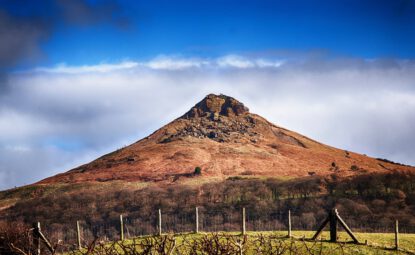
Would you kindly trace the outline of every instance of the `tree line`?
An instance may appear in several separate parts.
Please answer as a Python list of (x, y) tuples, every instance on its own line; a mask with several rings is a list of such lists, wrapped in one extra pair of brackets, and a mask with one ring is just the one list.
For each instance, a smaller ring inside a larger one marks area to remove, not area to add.
[(314, 176), (289, 180), (234, 177), (222, 182), (208, 183), (198, 186), (172, 185), (165, 187), (154, 185), (139, 190), (123, 189), (110, 189), (98, 192), (86, 189), (58, 194), (45, 194), (38, 198), (23, 200), (1, 213), (2, 220), (22, 222), (28, 224), (40, 221), (51, 235), (63, 240), (75, 238), (74, 223), (78, 220), (82, 221), (84, 235), (92, 239), (96, 236), (114, 238), (119, 234), (119, 214), (124, 216), (128, 233), (132, 235), (153, 234), (157, 232), (157, 210), (161, 209), (163, 216), (163, 227), (166, 231), (183, 232), (194, 230), (194, 209), (199, 206), (201, 231), (238, 231), (240, 227), (241, 208), (246, 207), (248, 230), (270, 230), (287, 229), (287, 211), (291, 209), (293, 229), (312, 230), (327, 216), (327, 211), (335, 206), (353, 229), (365, 231), (391, 231), (395, 220), (399, 219), (402, 231), (415, 231), (415, 175), (411, 173), (395, 172), (387, 174), (372, 174), (343, 178), (334, 175), (326, 177)]

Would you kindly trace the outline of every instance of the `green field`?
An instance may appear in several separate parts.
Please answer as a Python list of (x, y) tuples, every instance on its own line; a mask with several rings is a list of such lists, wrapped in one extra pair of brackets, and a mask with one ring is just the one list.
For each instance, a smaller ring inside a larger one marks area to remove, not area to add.
[[(245, 254), (249, 255), (258, 254), (325, 254), (329, 255), (344, 254), (415, 254), (415, 234), (400, 234), (400, 247), (399, 251), (394, 250), (394, 233), (355, 233), (361, 243), (366, 243), (367, 239), (367, 244), (358, 244), (348, 243), (351, 241), (343, 231), (339, 233), (339, 243), (331, 243), (324, 240), (328, 240), (328, 232), (324, 232), (321, 236), (322, 241), (307, 241), (315, 233), (311, 231), (293, 231), (293, 238), (291, 239), (286, 237), (286, 232), (280, 232), (248, 232), (246, 238), (242, 237), (239, 233), (217, 233), (181, 234), (166, 234), (161, 237), (153, 236), (140, 237), (119, 242), (111, 243), (98, 243), (95, 248), (95, 252), (89, 254), (172, 254)], [(74, 254), (87, 254), (85, 249), (83, 252), (74, 252)]]

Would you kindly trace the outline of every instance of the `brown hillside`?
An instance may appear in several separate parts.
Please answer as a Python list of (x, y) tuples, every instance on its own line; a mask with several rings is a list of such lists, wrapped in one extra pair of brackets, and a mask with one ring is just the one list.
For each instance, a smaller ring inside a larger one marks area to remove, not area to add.
[(233, 98), (223, 95), (216, 95), (210, 94), (181, 117), (173, 121), (142, 140), (69, 171), (43, 180), (39, 183), (73, 183), (89, 181), (108, 181), (115, 180), (138, 181), (162, 181), (173, 182), (192, 176), (196, 166), (200, 166), (202, 170), (202, 176), (197, 178), (222, 179), (232, 176), (245, 175), (281, 177), (298, 177), (312, 175), (319, 175), (323, 176), (335, 173), (339, 176), (348, 176), (366, 173), (381, 173), (393, 171), (415, 170), (415, 168), (387, 162), (325, 145), (299, 134), (275, 125), (260, 116), (250, 113), (247, 107)]

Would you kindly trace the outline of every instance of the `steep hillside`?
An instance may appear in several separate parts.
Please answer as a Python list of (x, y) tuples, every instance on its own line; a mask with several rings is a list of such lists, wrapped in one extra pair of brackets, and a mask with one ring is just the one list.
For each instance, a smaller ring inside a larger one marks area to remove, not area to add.
[(201, 179), (222, 180), (236, 175), (271, 177), (299, 177), (313, 175), (325, 176), (335, 174), (342, 177), (371, 173), (387, 173), (393, 171), (413, 171), (415, 168), (372, 158), (325, 145), (299, 134), (273, 124), (260, 116), (249, 112), (248, 108), (235, 99), (227, 96), (210, 94), (182, 116), (143, 139), (126, 147), (103, 156), (91, 162), (64, 173), (42, 180), (39, 184), (56, 183), (76, 183), (89, 181), (98, 182), (118, 180), (133, 181), (153, 181), (178, 182), (193, 176), (195, 167), (200, 167), (203, 173), (197, 177)]

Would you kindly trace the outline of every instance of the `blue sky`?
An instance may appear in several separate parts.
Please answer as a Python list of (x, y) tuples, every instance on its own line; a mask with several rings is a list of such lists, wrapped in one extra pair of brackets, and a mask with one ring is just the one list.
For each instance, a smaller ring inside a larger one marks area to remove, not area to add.
[(115, 61), (123, 59), (148, 59), (160, 54), (173, 55), (215, 57), (226, 54), (269, 54), (284, 55), (293, 53), (314, 51), (331, 56), (343, 56), (369, 58), (415, 58), (415, 1), (409, 0), (385, 1), (386, 0), (370, 1), (353, 0), (343, 1), (191, 1), (86, 1), (89, 10), (76, 12), (79, 8), (66, 3), (67, 1), (56, 1), (46, 0), (44, 5), (31, 1), (4, 1), (4, 9), (15, 16), (38, 17), (50, 25), (50, 33), (42, 39), (40, 45), (43, 55), (36, 63), (48, 65), (64, 62), (72, 65), (93, 64), (102, 61)]
[(41, 0), (0, 0), (0, 189), (28, 184), (75, 167), (144, 137), (158, 128), (181, 115), (209, 93), (222, 93), (237, 98), (248, 106), (252, 112), (259, 114), (276, 124), (290, 129), (332, 146), (408, 164), (414, 165), (415, 117), (415, 0), (367, 1), (362, 0), (334, 1), (211, 1)]

